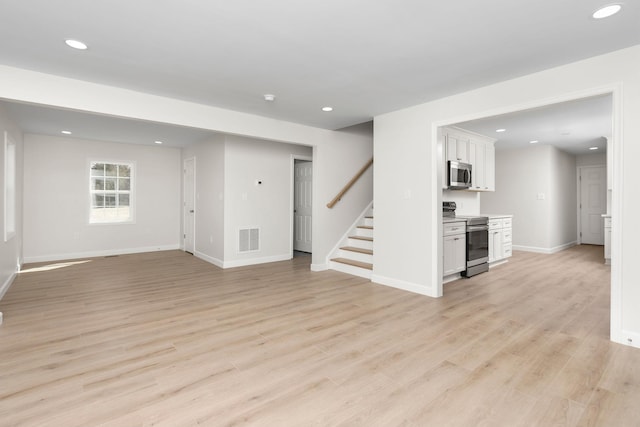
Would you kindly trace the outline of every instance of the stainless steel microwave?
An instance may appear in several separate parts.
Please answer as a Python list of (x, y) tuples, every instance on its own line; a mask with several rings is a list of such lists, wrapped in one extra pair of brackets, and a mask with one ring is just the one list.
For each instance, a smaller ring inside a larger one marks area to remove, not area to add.
[(454, 190), (459, 190), (470, 189), (472, 182), (472, 166), (471, 164), (455, 161), (448, 161), (448, 172), (447, 174), (448, 188)]

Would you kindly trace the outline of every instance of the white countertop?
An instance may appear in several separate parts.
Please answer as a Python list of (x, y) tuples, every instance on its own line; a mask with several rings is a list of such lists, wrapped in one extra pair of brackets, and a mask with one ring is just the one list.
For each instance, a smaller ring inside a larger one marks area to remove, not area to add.
[(480, 214), (480, 216), (485, 216), (491, 218), (489, 219), (504, 218), (513, 218), (513, 214)]

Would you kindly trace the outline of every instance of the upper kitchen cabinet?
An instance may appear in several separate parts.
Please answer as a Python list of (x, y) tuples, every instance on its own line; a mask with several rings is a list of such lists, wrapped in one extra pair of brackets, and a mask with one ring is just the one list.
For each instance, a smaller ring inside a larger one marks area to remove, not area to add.
[(452, 127), (443, 128), (445, 146), (444, 148), (445, 154), (444, 158), (445, 164), (444, 170), (446, 171), (448, 166), (447, 161), (459, 161), (472, 164), (472, 179), (471, 186), (467, 191), (495, 191), (495, 139), (461, 129)]
[(467, 163), (469, 163), (470, 138), (466, 135), (460, 133), (452, 129), (447, 129), (445, 136), (446, 145), (445, 150), (445, 161), (457, 161)]

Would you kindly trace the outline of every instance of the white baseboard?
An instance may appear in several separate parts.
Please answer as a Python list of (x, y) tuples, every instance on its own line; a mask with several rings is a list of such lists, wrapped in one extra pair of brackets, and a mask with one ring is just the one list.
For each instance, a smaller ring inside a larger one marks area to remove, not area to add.
[(434, 291), (433, 287), (428, 287), (421, 285), (413, 283), (392, 278), (390, 278), (373, 274), (370, 280), (375, 283), (407, 291), (414, 293), (423, 295), (431, 297), (438, 297)]
[(562, 245), (551, 248), (545, 248), (525, 246), (515, 245), (512, 246), (512, 249), (515, 250), (530, 252), (546, 254), (554, 254), (556, 253), (577, 245), (577, 241), (573, 241)]
[(287, 254), (279, 255), (260, 258), (255, 258), (239, 260), (231, 261), (224, 261), (222, 268), (231, 268), (245, 266), (276, 262), (290, 260), (293, 256), (289, 253)]
[(207, 255), (196, 250), (194, 253), (194, 256), (205, 261), (210, 263), (218, 267), (223, 268), (224, 263), (223, 261), (213, 257)]
[(310, 270), (316, 272), (325, 271), (329, 269), (328, 264), (311, 264), (310, 269)]
[(15, 279), (17, 275), (17, 272), (13, 272), (7, 279), (0, 287), (0, 300), (1, 300), (9, 289)]
[(624, 345), (631, 346), (631, 347), (640, 348), (640, 333), (623, 330), (617, 331), (611, 331), (611, 341)]
[(92, 258), (117, 255), (122, 255), (140, 253), (173, 250), (178, 250), (180, 247), (179, 243), (174, 245), (166, 245), (147, 247), (121, 249), (117, 249), (100, 251), (92, 251), (76, 253), (53, 254), (49, 255), (28, 257), (28, 256), (24, 257), (24, 263), (31, 263), (57, 261), (84, 258)]

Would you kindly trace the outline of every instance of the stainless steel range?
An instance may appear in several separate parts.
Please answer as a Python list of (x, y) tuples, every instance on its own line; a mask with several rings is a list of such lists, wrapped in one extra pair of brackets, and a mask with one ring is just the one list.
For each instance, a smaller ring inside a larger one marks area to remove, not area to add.
[(443, 202), (443, 217), (460, 219), (466, 221), (466, 270), (462, 272), (462, 277), (471, 277), (484, 272), (488, 271), (489, 250), (488, 239), (488, 217), (476, 216), (460, 216), (455, 214), (456, 206), (455, 202)]

